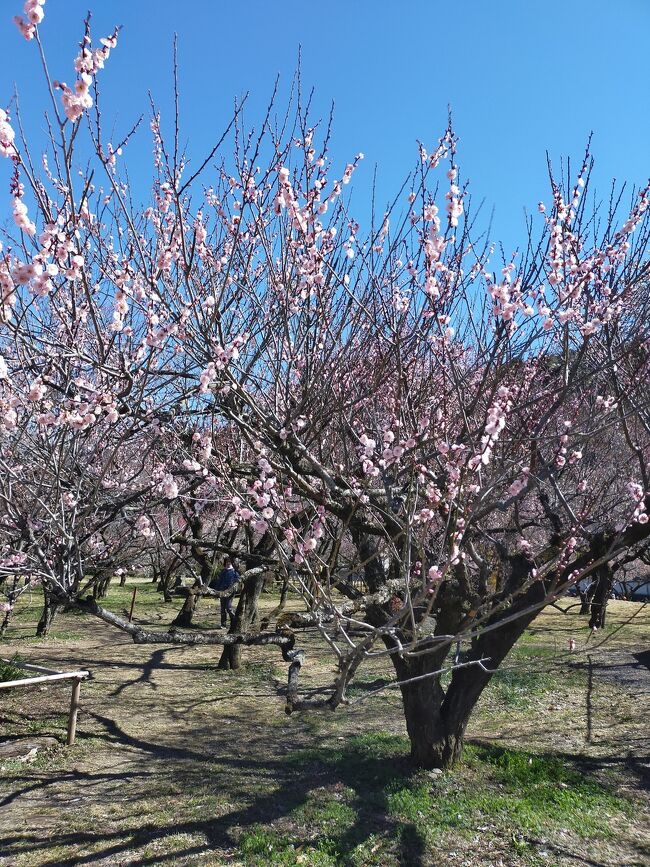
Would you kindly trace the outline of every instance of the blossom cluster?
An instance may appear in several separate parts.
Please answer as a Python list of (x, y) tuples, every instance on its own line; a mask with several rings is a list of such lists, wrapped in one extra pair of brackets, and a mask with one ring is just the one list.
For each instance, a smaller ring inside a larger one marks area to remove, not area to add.
[(90, 37), (86, 34), (79, 54), (75, 60), (74, 65), (78, 77), (72, 89), (64, 82), (55, 83), (62, 92), (61, 97), (64, 112), (69, 121), (76, 122), (85, 111), (92, 107), (93, 99), (90, 90), (94, 77), (100, 69), (103, 69), (105, 62), (108, 58), (111, 50), (117, 45), (117, 29), (111, 36), (100, 39), (101, 47), (92, 50), (90, 46)]
[(43, 7), (46, 0), (26, 0), (24, 7), (25, 19), (21, 16), (14, 16), (14, 22), (25, 39), (29, 41), (34, 38), (36, 31), (36, 26), (40, 24), (44, 17), (44, 12)]
[(207, 367), (201, 373), (199, 379), (199, 393), (205, 393), (209, 392), (211, 386), (217, 378), (217, 372), (225, 369), (229, 363), (238, 360), (240, 348), (245, 344), (248, 338), (248, 334), (242, 334), (236, 336), (230, 343), (225, 346), (216, 346), (213, 352), (215, 360), (208, 363)]
[(506, 425), (507, 416), (512, 406), (512, 393), (506, 386), (500, 386), (497, 392), (497, 398), (489, 409), (481, 441), (482, 451), (471, 458), (469, 462), (469, 468), (475, 469), (482, 464), (486, 466), (490, 463), (493, 449)]
[[(274, 201), (274, 211), (276, 215), (287, 212), (294, 235), (290, 240), (294, 255), (297, 284), (291, 293), (287, 293), (288, 288), (283, 277), (277, 280), (278, 294), (289, 302), (289, 312), (294, 313), (299, 310), (302, 302), (315, 295), (321, 294), (327, 282), (325, 265), (327, 253), (334, 249), (334, 240), (338, 230), (336, 225), (325, 226), (321, 219), (342, 194), (343, 188), (350, 180), (359, 163), (365, 155), (358, 153), (353, 162), (347, 164), (342, 176), (331, 184), (329, 191), (324, 158), (315, 159), (309, 135), (307, 148), (312, 154), (311, 163), (306, 170), (306, 189), (297, 193), (291, 178), (289, 168), (283, 164), (277, 168), (278, 191)], [(348, 223), (349, 235), (341, 242), (347, 261), (355, 259), (358, 225), (351, 219)], [(346, 272), (343, 276), (343, 283), (347, 285), (350, 277)]]
[(35, 235), (36, 231), (36, 225), (28, 218), (28, 209), (22, 198), (20, 196), (16, 196), (13, 201), (13, 218), (16, 225), (22, 231), (31, 236)]
[(13, 157), (15, 154), (15, 147), (14, 145), (15, 133), (9, 121), (9, 117), (7, 113), (4, 109), (0, 109), (0, 156), (7, 157)]
[(417, 441), (416, 437), (410, 436), (403, 438), (397, 437), (392, 428), (386, 428), (382, 434), (382, 449), (380, 455), (377, 455), (377, 441), (364, 433), (359, 436), (361, 462), (364, 475), (371, 477), (378, 477), (381, 471), (398, 463), (404, 458), (405, 454), (415, 448)]
[(645, 502), (646, 500), (646, 496), (642, 486), (636, 482), (630, 482), (628, 485), (628, 489), (632, 497), (635, 504), (635, 508), (632, 519), (640, 524), (647, 524), (649, 520)]

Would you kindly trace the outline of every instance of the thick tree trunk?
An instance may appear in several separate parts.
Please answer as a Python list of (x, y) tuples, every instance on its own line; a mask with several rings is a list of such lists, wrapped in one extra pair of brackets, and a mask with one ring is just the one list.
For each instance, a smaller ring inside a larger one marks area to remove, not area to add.
[[(401, 690), (407, 731), (411, 745), (411, 758), (416, 767), (429, 768), (443, 768), (451, 766), (460, 756), (462, 749), (462, 733), (448, 732), (442, 713), (444, 693), (437, 675), (402, 686)], [(426, 669), (435, 670), (436, 666), (429, 665), (426, 659), (415, 665), (406, 665), (398, 675), (402, 679), (427, 675)]]
[(171, 625), (182, 628), (191, 628), (193, 616), (200, 598), (200, 593), (193, 592), (194, 589), (200, 587), (200, 582), (197, 581), (193, 587), (188, 589), (186, 598), (181, 609)]
[(613, 581), (613, 575), (610, 567), (606, 565), (599, 570), (595, 584), (594, 591), (591, 599), (589, 611), (590, 615), (589, 626), (596, 629), (603, 628), (606, 622), (607, 604), (611, 593)]
[(414, 718), (409, 717), (406, 702), (404, 706), (407, 722), (407, 729), (411, 745), (411, 759), (414, 765), (419, 768), (431, 769), (435, 768), (444, 769), (451, 768), (461, 758), (464, 744), (464, 729), (454, 732), (429, 731), (427, 727), (420, 724), (417, 711)]
[(42, 613), (36, 629), (36, 635), (39, 637), (44, 637), (48, 635), (52, 625), (62, 606), (49, 592), (48, 590), (44, 589), (44, 605)]
[[(533, 606), (544, 599), (544, 591), (541, 585), (535, 584), (518, 601), (513, 610), (520, 609), (522, 616), (509, 622), (498, 629), (483, 633), (473, 641), (468, 661), (477, 660), (476, 664), (454, 669), (450, 683), (445, 693), (440, 684), (440, 675), (435, 674), (445, 663), (446, 649), (439, 649), (420, 657), (402, 659), (395, 653), (392, 658), (399, 680), (403, 682), (401, 688), (408, 735), (411, 743), (411, 758), (416, 767), (445, 769), (454, 765), (462, 756), (465, 732), (469, 720), (483, 691), (502, 662), (538, 612)], [(477, 663), (483, 659), (483, 666)]]
[(447, 693), (441, 688), (439, 675), (426, 676), (426, 670), (435, 671), (439, 666), (426, 659), (415, 668), (409, 665), (410, 677), (425, 676), (423, 680), (405, 684), (401, 688), (407, 731), (411, 746), (411, 760), (416, 767), (430, 769), (435, 768), (446, 769), (452, 767), (462, 756), (466, 726), (481, 693), (491, 678), (479, 668), (465, 670), (465, 683), (468, 688), (464, 701), (459, 702), (457, 692), (453, 688), (453, 678)]
[[(258, 611), (258, 600), (264, 584), (264, 572), (260, 570), (255, 572), (244, 580), (241, 594), (230, 629), (228, 634), (247, 634), (253, 632), (256, 627)], [(222, 654), (218, 664), (218, 669), (225, 670), (237, 670), (241, 665), (241, 658), (242, 646), (238, 644), (224, 646)]]

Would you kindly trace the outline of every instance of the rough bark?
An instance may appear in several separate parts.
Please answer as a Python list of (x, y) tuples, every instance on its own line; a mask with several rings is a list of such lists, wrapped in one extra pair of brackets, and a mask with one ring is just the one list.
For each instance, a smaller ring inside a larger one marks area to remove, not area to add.
[[(394, 653), (391, 657), (399, 680), (413, 763), (422, 768), (450, 768), (461, 758), (467, 724), (483, 691), (500, 665), (527, 627), (537, 615), (545, 597), (545, 587), (536, 581), (510, 604), (509, 619), (500, 625), (501, 613), (495, 613), (493, 622), (485, 622), (480, 633), (472, 642), (467, 658), (454, 660), (448, 657), (451, 645), (432, 641), (429, 654), (411, 657)], [(444, 609), (438, 611), (437, 633), (456, 634), (467, 624), (452, 581), (442, 594)], [(530, 566), (523, 558), (512, 557), (505, 566), (504, 595), (523, 584)], [(440, 669), (454, 666), (450, 683), (445, 692), (440, 683)], [(403, 635), (403, 644), (407, 644), (408, 636)], [(390, 638), (385, 643), (390, 647)]]
[(201, 592), (202, 586), (200, 581), (196, 581), (192, 588), (188, 588), (188, 591), (182, 606), (179, 612), (171, 625), (175, 627), (186, 628), (191, 628), (193, 616), (201, 596)]
[(51, 594), (47, 588), (44, 588), (44, 604), (42, 613), (36, 629), (36, 636), (43, 637), (47, 636), (62, 606), (60, 602)]
[(603, 628), (606, 622), (607, 604), (611, 593), (613, 581), (613, 574), (609, 564), (605, 564), (598, 571), (588, 611), (590, 615), (589, 624), (590, 628), (595, 629)]
[[(259, 627), (257, 621), (259, 596), (264, 585), (265, 570), (261, 569), (250, 570), (245, 576), (239, 600), (232, 623), (229, 630), (229, 634), (234, 635), (251, 633), (256, 631)], [(225, 645), (217, 667), (222, 670), (237, 670), (241, 665), (241, 644)]]

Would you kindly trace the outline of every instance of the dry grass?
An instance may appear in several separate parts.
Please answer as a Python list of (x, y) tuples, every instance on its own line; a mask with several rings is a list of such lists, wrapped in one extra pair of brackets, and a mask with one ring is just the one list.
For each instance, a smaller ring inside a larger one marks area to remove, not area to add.
[[(220, 648), (140, 647), (98, 621), (64, 614), (51, 639), (33, 640), (34, 608), (24, 605), (9, 632), (1, 654), (57, 667), (88, 667), (93, 678), (83, 685), (78, 744), (72, 751), (62, 747), (28, 764), (5, 761), (0, 776), (0, 865), (214, 865), (238, 864), (393, 865), (606, 865), (616, 867), (647, 864), (650, 854), (644, 823), (649, 750), (647, 725), (650, 673), (633, 655), (648, 646), (650, 611), (639, 605), (613, 602), (606, 635), (589, 636), (582, 617), (550, 608), (538, 618), (483, 697), (468, 734), (473, 744), (461, 769), (441, 777), (411, 772), (405, 760), (404, 726), (397, 691), (389, 690), (333, 714), (284, 715), (282, 695), (287, 669), (276, 649), (250, 649), (240, 673), (215, 671)], [(69, 687), (53, 686), (0, 697), (0, 716), (7, 736), (41, 733), (63, 738)], [(332, 679), (332, 662), (312, 634), (300, 639), (309, 654), (302, 681), (305, 688), (318, 688)], [(147, 584), (140, 584), (135, 616), (155, 625), (169, 623), (174, 613)], [(391, 673), (378, 661), (362, 671), (352, 697), (362, 699)], [(130, 600), (131, 587), (111, 589), (110, 606), (119, 612)], [(216, 609), (203, 600), (199, 623), (216, 626)], [(571, 636), (579, 643), (575, 654), (566, 652)], [(272, 609), (277, 599), (264, 596), (264, 606)]]

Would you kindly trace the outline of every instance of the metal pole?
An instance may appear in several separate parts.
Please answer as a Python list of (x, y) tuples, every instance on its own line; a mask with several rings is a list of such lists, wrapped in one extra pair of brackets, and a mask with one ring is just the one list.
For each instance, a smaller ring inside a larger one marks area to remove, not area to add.
[(81, 679), (77, 677), (74, 681), (72, 692), (68, 724), (67, 741), (67, 745), (70, 746), (74, 745), (76, 734), (76, 728), (80, 694)]

